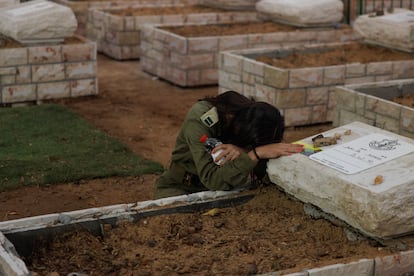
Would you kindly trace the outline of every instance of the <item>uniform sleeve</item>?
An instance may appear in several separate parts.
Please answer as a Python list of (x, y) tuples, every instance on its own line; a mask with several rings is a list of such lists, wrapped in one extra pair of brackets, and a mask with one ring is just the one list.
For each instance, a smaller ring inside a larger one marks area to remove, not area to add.
[(199, 141), (202, 134), (206, 134), (210, 137), (214, 137), (214, 132), (209, 128), (204, 125), (198, 117), (195, 116), (191, 118), (187, 118), (186, 126), (183, 130), (183, 138), (185, 139), (192, 156), (197, 173), (203, 185), (210, 190), (227, 190), (246, 185), (249, 179), (249, 175), (251, 171), (256, 165), (258, 161), (251, 160), (246, 153), (242, 153), (238, 158), (231, 162), (227, 162), (221, 167), (215, 164), (209, 153), (206, 152), (203, 144)]

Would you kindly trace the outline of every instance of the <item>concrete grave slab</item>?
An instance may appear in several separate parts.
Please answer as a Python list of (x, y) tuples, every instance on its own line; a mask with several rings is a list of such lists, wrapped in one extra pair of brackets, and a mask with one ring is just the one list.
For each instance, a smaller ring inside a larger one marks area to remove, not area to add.
[[(370, 158), (387, 158), (387, 153), (378, 149), (374, 155), (364, 155), (365, 147), (346, 146), (350, 143), (373, 134), (388, 136), (399, 145), (410, 147), (404, 155), (353, 174), (348, 174), (310, 159), (320, 153), (311, 153), (312, 144), (312, 137), (305, 138), (299, 142), (309, 146), (304, 154), (296, 154), (291, 156), (270, 160), (268, 164), (268, 171), (271, 181), (291, 195), (302, 201), (313, 205), (345, 222), (366, 235), (384, 240), (409, 234), (414, 232), (414, 201), (412, 195), (414, 191), (414, 153), (411, 149), (414, 145), (414, 140), (388, 131), (359, 122), (352, 123), (333, 129), (322, 134), (326, 137), (340, 133), (341, 137), (337, 144), (321, 148), (323, 154), (332, 153), (332, 159), (347, 160), (351, 165), (354, 158), (356, 163), (365, 160), (370, 163)], [(337, 149), (344, 147), (356, 152), (352, 155), (333, 153)], [(350, 130), (350, 134), (345, 136), (345, 132)], [(380, 176), (382, 181), (377, 181)]]
[(55, 43), (62, 42), (65, 37), (68, 37), (73, 35), (77, 27), (77, 21), (71, 9), (67, 7), (45, 0), (35, 0), (0, 9), (0, 33), (12, 38), (24, 44), (43, 43)]
[(331, 26), (340, 22), (343, 17), (343, 11), (344, 5), (342, 1), (338, 0), (299, 0), (295, 1), (279, 0), (262, 0), (256, 3), (256, 9), (260, 18), (280, 23), (303, 27), (320, 26)]
[(357, 18), (354, 23), (354, 30), (363, 37), (365, 42), (399, 50), (409, 52), (414, 52), (414, 42), (412, 38), (412, 34), (414, 31), (414, 11), (405, 9), (393, 9), (392, 13), (385, 11), (385, 15), (378, 16), (371, 14), (362, 15)]

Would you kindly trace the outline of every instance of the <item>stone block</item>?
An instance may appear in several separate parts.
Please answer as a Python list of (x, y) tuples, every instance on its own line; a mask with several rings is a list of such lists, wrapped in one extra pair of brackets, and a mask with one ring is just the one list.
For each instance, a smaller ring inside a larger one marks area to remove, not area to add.
[[(353, 122), (322, 133), (327, 138), (337, 133), (342, 135), (335, 145), (323, 147), (321, 153), (330, 150), (320, 162), (313, 160), (316, 155), (300, 154), (269, 160), (267, 171), (272, 182), (289, 194), (302, 201), (313, 205), (341, 220), (364, 234), (375, 238), (386, 239), (413, 233), (414, 229), (414, 202), (411, 196), (414, 190), (414, 172), (412, 168), (414, 164), (414, 140), (382, 129), (359, 122)], [(380, 138), (376, 139), (371, 134), (388, 137), (397, 144), (393, 147), (375, 147), (381, 144), (385, 146), (390, 145)], [(341, 168), (341, 160), (348, 160), (351, 167), (359, 168), (347, 174)], [(346, 147), (345, 143), (355, 141), (359, 138), (367, 139), (360, 145), (348, 146), (349, 152), (340, 151)], [(361, 164), (371, 164), (369, 156), (383, 156), (382, 162), (374, 162), (375, 166), (366, 166)], [(396, 150), (402, 153), (395, 158), (384, 157)], [(306, 137), (300, 141), (305, 144), (312, 145), (312, 137)], [(382, 176), (383, 182), (376, 185), (374, 181), (378, 176)], [(368, 148), (372, 150), (366, 157), (363, 153)], [(348, 135), (343, 134), (348, 130), (352, 132)], [(332, 158), (327, 158), (328, 153)], [(351, 154), (354, 149), (355, 154)]]
[(414, 251), (410, 250), (411, 251), (405, 251), (391, 256), (379, 257), (375, 258), (375, 276), (401, 275), (412, 275), (414, 268)]
[(353, 26), (356, 32), (358, 32), (363, 38), (365, 42), (403, 51), (410, 52), (414, 52), (414, 42), (412, 39), (412, 34), (414, 31), (414, 23), (413, 19), (414, 15), (414, 11), (406, 9), (393, 9), (392, 13), (386, 10), (384, 15), (377, 16), (374, 14), (367, 14), (359, 16), (355, 21)]
[(269, 20), (296, 26), (302, 26), (306, 27), (315, 26), (332, 26), (333, 24), (341, 22), (343, 15), (343, 2), (339, 0), (299, 0), (295, 1), (275, 0), (261, 0), (256, 3), (256, 9), (260, 16)]
[(329, 265), (324, 267), (311, 269), (307, 270), (309, 276), (320, 276), (343, 275), (350, 275), (369, 276), (373, 275), (374, 269), (374, 261), (370, 259), (363, 259), (358, 261), (345, 264), (339, 264)]
[(10, 37), (24, 44), (39, 43), (55, 43), (62, 42), (65, 37), (68, 37), (73, 35), (77, 27), (77, 22), (74, 14), (70, 8), (45, 0), (35, 0), (0, 9), (0, 33)]
[(13, 103), (20, 102), (35, 101), (36, 99), (36, 85), (34, 84), (28, 84), (26, 85), (21, 85), (3, 86), (2, 89), (2, 103)]

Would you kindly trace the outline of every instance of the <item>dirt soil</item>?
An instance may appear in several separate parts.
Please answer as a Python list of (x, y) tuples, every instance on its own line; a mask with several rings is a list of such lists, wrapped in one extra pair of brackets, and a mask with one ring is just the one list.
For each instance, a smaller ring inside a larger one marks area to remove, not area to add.
[[(304, 215), (302, 204), (289, 198), (273, 186), (253, 191), (258, 194), (255, 199), (242, 206), (222, 209), (212, 216), (199, 213), (162, 216), (150, 218), (131, 225), (127, 223), (106, 231), (104, 238), (81, 232), (57, 238), (49, 247), (39, 247), (33, 258), (30, 269), (41, 275), (57, 271), (61, 276), (74, 271), (97, 275), (174, 275), (178, 274), (205, 275), (249, 275), (287, 269), (294, 271), (312, 267), (389, 254), (389, 248), (383, 248), (371, 240), (347, 241), (343, 229), (321, 219), (312, 219)], [(141, 71), (139, 61), (115, 61), (99, 54), (98, 62), (99, 96), (56, 101), (73, 110), (98, 128), (123, 142), (135, 153), (168, 166), (176, 135), (186, 112), (194, 102), (203, 97), (217, 95), (217, 87), (179, 88)], [(0, 219), (5, 220), (124, 203), (129, 203), (152, 199), (156, 175), (146, 175), (139, 177), (120, 177), (90, 180), (35, 187), (25, 187), (0, 193)], [(296, 141), (332, 128), (330, 124), (288, 128), (285, 137), (286, 142)]]
[(335, 226), (323, 219), (313, 219), (305, 215), (302, 204), (289, 198), (273, 186), (258, 190), (255, 198), (245, 204), (229, 208), (213, 209), (208, 211), (170, 215), (161, 215), (140, 220), (136, 223), (124, 222), (113, 228), (109, 225), (104, 226), (103, 236), (95, 236), (82, 229), (72, 234), (57, 238), (48, 246), (42, 246), (36, 252), (31, 261), (31, 269), (44, 276), (48, 272), (57, 272), (61, 275), (66, 275), (71, 272), (81, 272), (90, 275), (252, 275), (280, 271), (286, 274), (336, 263), (346, 263), (362, 259), (390, 255), (396, 252), (384, 247), (372, 240), (349, 241), (342, 227)]

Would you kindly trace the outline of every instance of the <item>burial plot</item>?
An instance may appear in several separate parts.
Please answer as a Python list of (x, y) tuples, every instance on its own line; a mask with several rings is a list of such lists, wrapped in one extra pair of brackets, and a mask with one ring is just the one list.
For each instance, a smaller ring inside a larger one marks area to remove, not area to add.
[(336, 86), (340, 85), (409, 78), (414, 77), (414, 55), (407, 53), (393, 51), (389, 49), (377, 46), (372, 46), (356, 42), (350, 43), (334, 43), (287, 47), (275, 47), (271, 49), (251, 49), (236, 51), (220, 52), (219, 75), (219, 92), (234, 90), (270, 103), (278, 107), (284, 114), (287, 126), (296, 126), (332, 122), (335, 114), (335, 102), (333, 96)]
[(142, 70), (182, 87), (190, 87), (208, 85), (217, 85), (218, 77), (219, 53), (223, 51), (252, 48), (276, 47), (342, 41), (358, 40), (358, 36), (349, 28), (345, 26), (341, 28), (310, 28), (302, 29), (286, 25), (257, 20), (249, 22), (225, 24), (210, 24), (160, 25), (145, 25), (141, 30), (141, 56), (140, 63)]
[(52, 1), (63, 5), (68, 7), (72, 9), (75, 15), (78, 22), (78, 27), (75, 33), (82, 36), (86, 36), (86, 28), (88, 13), (89, 9), (102, 9), (115, 8), (140, 7), (144, 6), (151, 7), (149, 6), (156, 7), (168, 5), (168, 6), (175, 5), (194, 5), (199, 4), (200, 0), (80, 0), (52, 0)]
[(256, 19), (256, 12), (246, 11), (228, 11), (215, 8), (209, 8), (201, 6), (185, 6), (181, 5), (171, 6), (152, 7), (144, 6), (140, 7), (136, 5), (134, 7), (105, 9), (89, 9), (86, 27), (86, 36), (92, 40), (97, 42), (98, 51), (118, 60), (139, 59), (141, 51), (140, 43), (141, 41), (141, 29), (143, 24), (191, 24), (203, 24), (222, 23), (251, 21)]
[(288, 193), (302, 201), (313, 205), (343, 221), (367, 235), (378, 239), (388, 239), (414, 233), (414, 201), (412, 197), (414, 190), (414, 141), (409, 138), (359, 122), (354, 122), (328, 131), (322, 134), (325, 137), (339, 137), (334, 144), (324, 147), (315, 148), (312, 136), (297, 142), (307, 146), (306, 154), (300, 154), (271, 160), (268, 165), (268, 171), (271, 181)]
[(354, 121), (359, 121), (402, 135), (409, 137), (414, 138), (414, 79), (405, 79), (403, 80), (398, 80), (338, 86), (335, 91), (334, 96), (336, 104), (333, 125), (338, 126), (350, 123)]
[[(255, 263), (254, 274), (263, 273), (297, 276), (293, 271), (299, 271), (300, 275), (353, 275), (357, 272), (361, 275), (385, 275), (392, 270), (407, 274), (413, 271), (414, 265), (412, 258), (414, 251), (402, 251), (384, 247), (378, 250), (377, 244), (367, 240), (347, 240), (342, 227), (335, 227), (328, 221), (302, 217), (303, 224), (292, 218), (297, 216), (303, 206), (297, 202), (291, 206), (292, 210), (276, 210), (277, 207), (291, 201), (274, 187), (270, 186), (258, 193), (216, 192), (205, 192), (150, 201), (88, 209), (58, 214), (53, 214), (10, 221), (0, 222), (0, 229), (8, 240), (0, 245), (0, 249), (13, 249), (6, 244), (14, 244), (16, 250), (28, 263), (30, 270), (44, 274), (52, 271), (67, 274), (71, 272), (105, 275), (113, 273), (128, 274), (180, 273), (189, 274), (232, 274), (243, 275), (252, 271), (251, 262)], [(0, 262), (6, 263), (10, 267), (20, 264), (20, 275), (27, 275), (27, 268), (11, 251), (6, 254), (0, 254)], [(326, 232), (314, 231), (323, 228)], [(300, 241), (295, 239), (296, 234)]]

